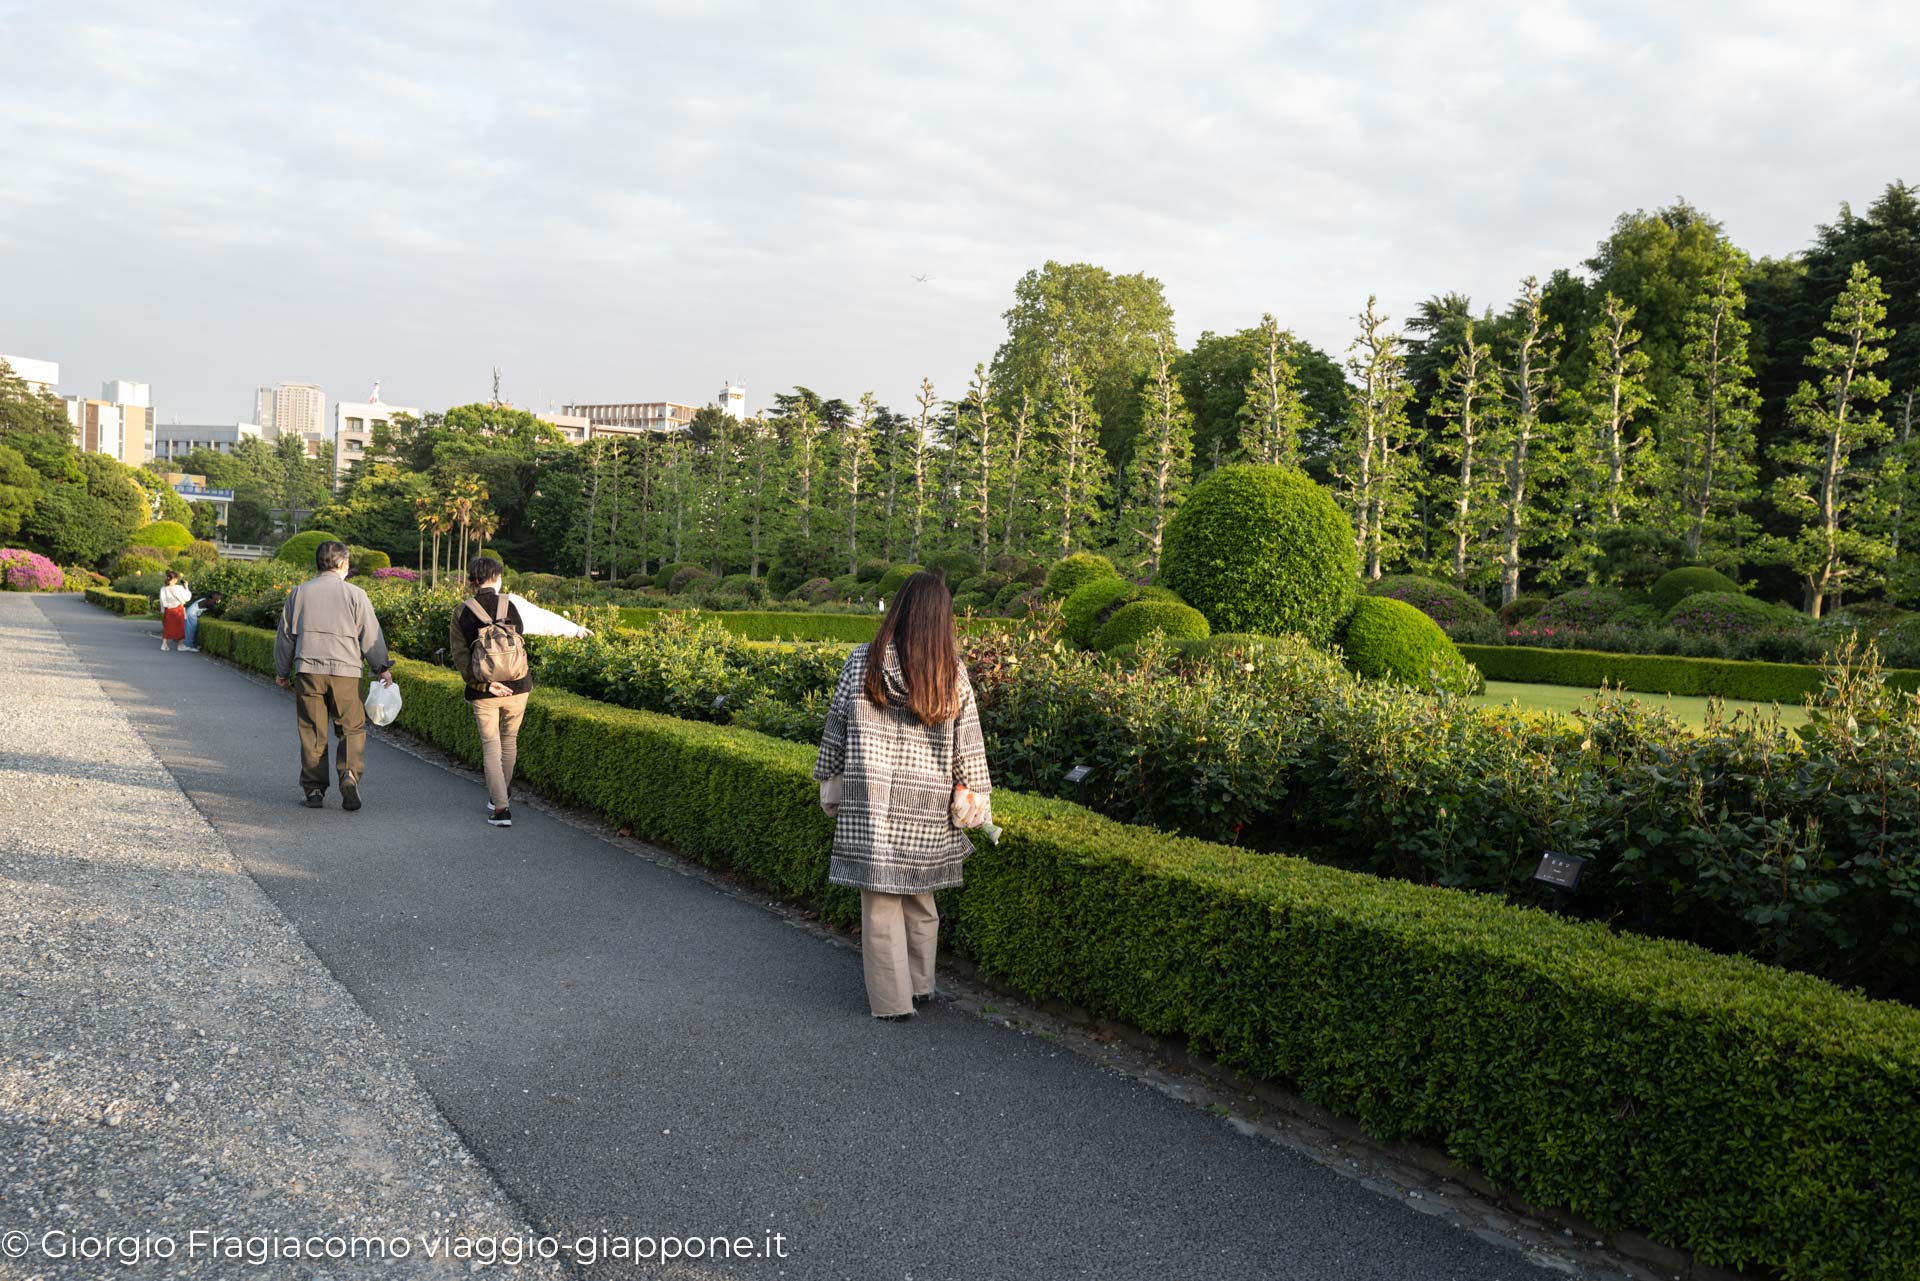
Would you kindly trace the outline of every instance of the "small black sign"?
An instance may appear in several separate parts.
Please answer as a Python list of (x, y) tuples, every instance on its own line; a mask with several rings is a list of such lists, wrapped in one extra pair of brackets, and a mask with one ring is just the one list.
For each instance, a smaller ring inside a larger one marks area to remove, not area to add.
[(1065, 780), (1069, 783), (1078, 785), (1084, 782), (1093, 773), (1093, 767), (1082, 764), (1077, 764), (1065, 774)]
[(716, 696), (711, 707), (717, 710), (723, 708), (727, 701), (727, 695), (723, 694)]
[(1543, 854), (1533, 877), (1534, 880), (1566, 890), (1572, 890), (1578, 887), (1585, 865), (1589, 861), (1583, 857), (1548, 851)]

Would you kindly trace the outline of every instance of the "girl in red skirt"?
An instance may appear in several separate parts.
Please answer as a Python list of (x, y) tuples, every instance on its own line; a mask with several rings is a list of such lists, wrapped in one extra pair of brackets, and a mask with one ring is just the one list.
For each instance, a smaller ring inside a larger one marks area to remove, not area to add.
[(190, 598), (190, 591), (177, 572), (168, 571), (165, 576), (165, 583), (159, 594), (159, 602), (162, 613), (162, 636), (161, 649), (166, 652), (172, 643), (184, 643), (185, 633), (185, 608)]

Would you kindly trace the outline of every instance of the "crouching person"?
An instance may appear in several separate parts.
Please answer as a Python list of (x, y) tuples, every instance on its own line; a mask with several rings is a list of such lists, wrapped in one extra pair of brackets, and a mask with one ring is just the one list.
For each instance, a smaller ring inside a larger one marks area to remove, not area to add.
[(973, 847), (961, 825), (978, 826), (986, 817), (985, 798), (991, 786), (973, 691), (957, 653), (950, 593), (938, 574), (914, 573), (891, 601), (872, 644), (855, 648), (836, 683), (814, 772), (825, 811), (837, 819), (828, 880), (861, 890), (863, 966), (871, 1012), (876, 1018), (904, 1020), (934, 991), (938, 920), (933, 891), (962, 884), (962, 863)]
[(518, 733), (532, 685), (524, 639), (526, 627), (512, 598), (502, 589), (503, 565), (488, 556), (472, 561), (468, 571), (469, 598), (454, 612), (449, 626), (448, 651), (465, 683), (465, 696), (475, 716), (482, 747), (483, 766), (488, 794), (488, 824), (498, 827), (511, 827), (510, 788), (516, 762)]

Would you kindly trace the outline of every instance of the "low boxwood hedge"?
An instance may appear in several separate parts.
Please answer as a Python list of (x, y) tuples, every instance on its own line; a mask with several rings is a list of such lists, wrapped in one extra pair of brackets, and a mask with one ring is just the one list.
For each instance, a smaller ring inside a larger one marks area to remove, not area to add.
[(100, 587), (87, 587), (84, 592), (85, 598), (88, 602), (123, 615), (145, 615), (150, 613), (151, 601), (147, 595), (124, 593)]
[[(1797, 703), (1822, 686), (1822, 669), (1805, 665), (1515, 646), (1462, 645), (1459, 650), (1488, 680), (1597, 688), (1603, 683), (1641, 693), (1715, 696), (1763, 702)], [(1920, 692), (1920, 670), (1891, 670), (1885, 674), (1889, 686)]]
[[(862, 644), (874, 639), (881, 617), (878, 612), (857, 614), (737, 610), (733, 611), (701, 611), (700, 617), (717, 622), (734, 634), (750, 640), (837, 641)], [(623, 607), (618, 611), (625, 627), (648, 627), (667, 610), (654, 607)], [(955, 620), (961, 631), (984, 632), (999, 630), (1011, 624), (1012, 620), (994, 617), (978, 617)]]
[[(1443, 889), (1378, 878), (1123, 825), (1067, 803), (998, 793), (999, 845), (981, 845), (945, 906), (955, 948), (1013, 987), (1186, 1042), (1241, 1071), (1289, 1083), (1316, 1104), (1358, 1117), (1373, 1135), (1430, 1141), (1537, 1204), (1565, 1206), (1605, 1227), (1639, 1230), (1717, 1266), (1760, 1266), (1790, 1278), (1910, 1279), (1920, 1236), (1920, 1010), (1865, 999), (1811, 977)], [(536, 689), (519, 736), (519, 770), (533, 787), (849, 924), (858, 916), (854, 893), (825, 883), (831, 825), (818, 809), (811, 747)], [(399, 725), (470, 763), (479, 760), (479, 737), (455, 674), (404, 659), (395, 668), (406, 698)], [(203, 621), (202, 647), (258, 671), (271, 666), (271, 632)]]

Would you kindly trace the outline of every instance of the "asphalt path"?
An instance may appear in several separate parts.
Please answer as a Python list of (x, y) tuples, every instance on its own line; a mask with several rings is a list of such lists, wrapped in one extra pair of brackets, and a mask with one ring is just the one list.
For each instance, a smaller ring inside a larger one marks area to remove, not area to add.
[[(394, 1042), (465, 1141), (534, 1222), (562, 1239), (672, 1235), (783, 1238), (784, 1257), (700, 1261), (672, 1274), (707, 1277), (1251, 1279), (1519, 1281), (1557, 1275), (1063, 1048), (943, 1004), (899, 1025), (867, 1017), (857, 955), (713, 885), (636, 856), (586, 828), (533, 808), (516, 809), (512, 830), (486, 826), (484, 789), (471, 777), (376, 739), (369, 742), (362, 812), (301, 808), (291, 695), (202, 655), (159, 652), (156, 624), (120, 619), (70, 598), (44, 601), (47, 616), (324, 964)], [(594, 1278), (666, 1275), (657, 1267), (602, 1262), (579, 1273)]]

